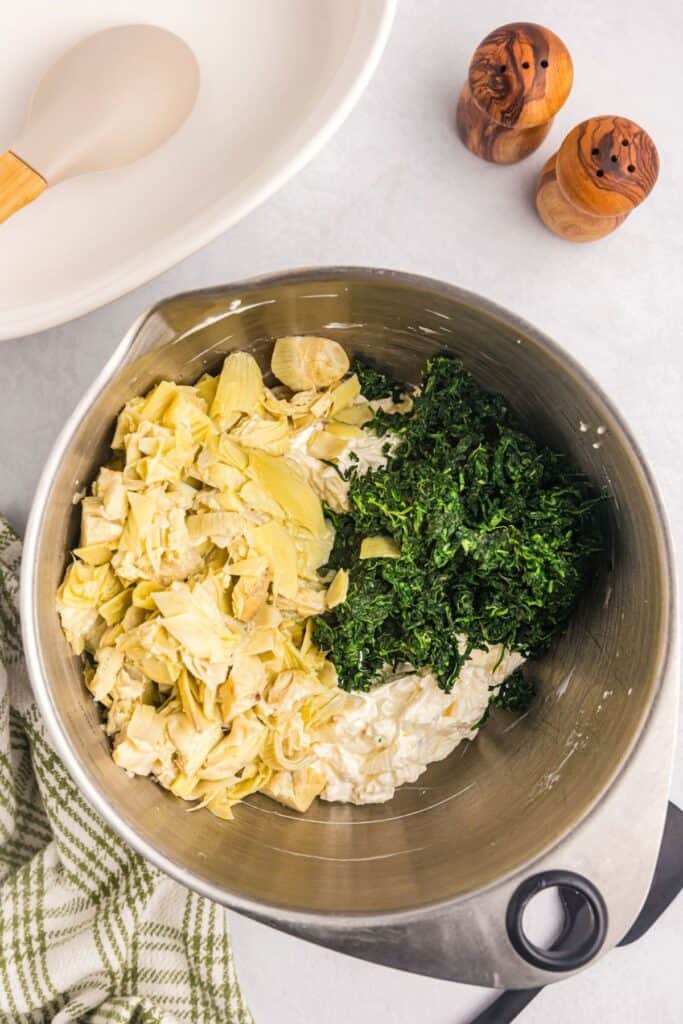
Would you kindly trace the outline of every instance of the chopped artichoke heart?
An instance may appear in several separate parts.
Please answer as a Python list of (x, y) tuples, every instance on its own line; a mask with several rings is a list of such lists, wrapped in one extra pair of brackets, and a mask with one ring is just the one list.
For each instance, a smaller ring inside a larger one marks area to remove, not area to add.
[(217, 457), (226, 464), (240, 470), (246, 469), (249, 460), (247, 454), (236, 442), (226, 435), (222, 434), (219, 440), (217, 450)]
[(154, 423), (161, 423), (162, 418), (165, 411), (178, 392), (177, 384), (167, 381), (163, 381), (153, 389), (144, 400), (139, 410), (140, 418), (148, 420)]
[(233, 588), (231, 596), (233, 612), (236, 618), (243, 622), (251, 622), (268, 600), (269, 578), (266, 570), (258, 575), (241, 575)]
[(253, 415), (241, 423), (233, 432), (233, 436), (239, 440), (240, 444), (247, 448), (261, 449), (272, 454), (282, 454), (287, 450), (289, 443), (289, 431), (286, 419), (272, 420), (265, 420)]
[(218, 377), (208, 374), (204, 374), (195, 385), (195, 390), (204, 400), (207, 409), (209, 410), (215, 397), (218, 384)]
[(295, 392), (310, 388), (319, 389), (333, 384), (340, 380), (349, 369), (349, 359), (341, 345), (332, 339), (312, 336), (291, 336), (278, 339), (275, 344), (271, 361), (271, 368), (276, 377)]
[(326, 782), (325, 776), (319, 771), (313, 767), (307, 767), (294, 772), (284, 771), (274, 773), (268, 781), (262, 787), (262, 792), (296, 811), (303, 812), (307, 811), (313, 801), (324, 789)]
[(307, 450), (309, 455), (324, 461), (331, 461), (337, 459), (346, 451), (347, 445), (346, 439), (338, 437), (326, 430), (321, 430), (313, 433), (310, 437), (307, 443)]
[(76, 548), (73, 553), (82, 561), (93, 566), (98, 566), (110, 561), (112, 556), (112, 547), (107, 544), (92, 544), (87, 546)]
[(222, 738), (222, 730), (220, 724), (208, 724), (204, 729), (196, 729), (188, 716), (183, 713), (177, 713), (168, 717), (167, 733), (176, 750), (178, 762), (185, 776), (190, 777), (198, 772), (210, 752)]
[(217, 780), (228, 777), (247, 765), (260, 753), (265, 740), (267, 729), (257, 718), (244, 714), (234, 720), (229, 734), (222, 739), (209, 753), (199, 773), (201, 778), (209, 780)]
[(266, 572), (269, 564), (268, 559), (263, 556), (255, 555), (230, 563), (227, 567), (227, 571), (232, 575), (239, 576), (244, 575), (259, 576)]
[(339, 569), (336, 574), (327, 590), (326, 597), (327, 608), (331, 609), (343, 603), (346, 599), (348, 591), (349, 577), (347, 570)]
[(383, 536), (372, 537), (364, 538), (361, 543), (360, 552), (359, 556), (361, 560), (373, 558), (399, 558), (401, 554), (400, 549), (396, 544), (391, 537)]
[(126, 588), (99, 606), (99, 615), (104, 619), (108, 626), (114, 625), (122, 620), (132, 600), (132, 588)]
[(352, 405), (355, 400), (360, 394), (360, 383), (356, 374), (354, 374), (335, 387), (331, 390), (332, 402), (331, 412), (333, 416), (337, 414), (342, 410)]
[(148, 611), (154, 611), (157, 606), (152, 595), (160, 589), (159, 585), (155, 581), (143, 580), (136, 584), (132, 592), (132, 604), (136, 607)]
[(260, 369), (255, 359), (246, 352), (234, 352), (225, 359), (210, 412), (212, 418), (218, 421), (220, 425), (235, 412), (252, 413), (256, 408), (263, 394), (263, 381)]
[[(117, 417), (113, 461), (101, 468), (89, 494), (81, 499), (81, 538), (58, 591), (56, 604), (64, 633), (75, 654), (87, 653), (83, 681), (105, 709), (105, 731), (112, 739), (114, 762), (131, 774), (150, 775), (177, 796), (229, 821), (235, 804), (259, 790), (297, 810), (305, 810), (326, 785), (315, 755), (316, 738), (342, 706), (336, 670), (313, 641), (313, 618), (344, 602), (348, 587), (347, 571), (326, 572), (336, 533), (323, 514), (323, 501), (337, 512), (347, 507), (348, 483), (337, 470), (373, 415), (342, 347), (332, 339), (304, 336), (278, 339), (273, 350), (272, 369), (283, 385), (266, 389), (258, 362), (246, 352), (230, 353), (217, 376), (205, 374), (193, 387), (162, 380), (144, 396), (131, 399)], [(373, 557), (397, 557), (390, 538), (367, 538)]]
[(365, 435), (361, 428), (352, 424), (340, 422), (332, 422), (327, 425), (326, 429), (330, 434), (339, 439), (343, 439), (346, 441), (352, 441), (362, 439)]
[(375, 414), (366, 402), (359, 403), (347, 406), (335, 413), (334, 418), (337, 422), (353, 425), (361, 427), (373, 420)]
[(96, 655), (97, 668), (88, 682), (88, 686), (96, 700), (101, 701), (108, 696), (116, 684), (118, 675), (123, 665), (124, 654), (113, 647), (104, 647), (99, 650)]
[(298, 588), (297, 567), (297, 554), (293, 539), (282, 524), (271, 521), (251, 530), (254, 547), (257, 552), (268, 559), (273, 576), (273, 588), (275, 593), (292, 599), (296, 597)]
[(182, 427), (187, 430), (184, 441), (193, 447), (200, 444), (206, 440), (208, 434), (213, 432), (215, 428), (211, 420), (205, 411), (206, 403), (196, 394), (191, 395), (179, 392), (168, 405), (162, 417), (162, 424), (170, 428), (175, 428), (177, 433)]
[(249, 472), (268, 492), (290, 517), (314, 534), (323, 534), (325, 527), (321, 502), (319, 498), (303, 477), (296, 466), (289, 460), (275, 457), (259, 451), (252, 451), (249, 456)]
[(235, 658), (228, 679), (219, 689), (219, 697), (222, 721), (228, 725), (235, 717), (244, 713), (254, 706), (261, 698), (266, 685), (266, 673), (264, 665), (257, 656), (238, 653)]

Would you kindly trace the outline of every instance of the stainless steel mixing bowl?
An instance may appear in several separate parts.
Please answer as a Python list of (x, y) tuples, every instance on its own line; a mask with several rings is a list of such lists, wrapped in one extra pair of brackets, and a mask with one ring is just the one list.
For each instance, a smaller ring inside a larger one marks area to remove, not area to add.
[[(597, 385), (565, 353), (531, 326), (476, 296), (432, 280), (384, 271), (337, 268), (297, 272), (175, 297), (160, 304), (136, 324), (66, 426), (44, 472), (29, 526), (23, 584), (25, 645), (33, 684), (59, 753), (85, 793), (107, 821), (145, 856), (190, 886), (237, 909), (293, 920), (393, 921), (479, 892), (527, 865), (576, 827), (606, 792), (626, 762), (645, 723), (665, 668), (672, 638), (672, 559), (661, 506), (645, 463), (623, 421)], [(310, 333), (336, 337), (352, 352), (366, 353), (403, 379), (416, 381), (426, 358), (441, 349), (457, 353), (483, 386), (503, 393), (534, 437), (563, 450), (608, 494), (609, 563), (550, 654), (530, 668), (539, 684), (541, 698), (523, 719), (496, 712), (475, 743), (466, 743), (386, 804), (362, 808), (318, 802), (302, 817), (257, 795), (238, 808), (234, 823), (225, 823), (204, 812), (188, 816), (186, 806), (146, 779), (131, 780), (113, 764), (95, 704), (82, 684), (80, 664), (63, 641), (53, 599), (76, 534), (78, 514), (72, 495), (91, 481), (106, 455), (116, 414), (126, 400), (163, 378), (192, 383), (205, 369), (215, 369), (229, 350), (247, 348), (266, 366), (275, 336)]]

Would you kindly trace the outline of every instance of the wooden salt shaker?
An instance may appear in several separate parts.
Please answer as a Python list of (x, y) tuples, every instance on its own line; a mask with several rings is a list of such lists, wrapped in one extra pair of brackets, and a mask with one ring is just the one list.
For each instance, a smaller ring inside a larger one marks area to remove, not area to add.
[(565, 239), (580, 242), (598, 239), (614, 231), (649, 194), (658, 178), (659, 160), (654, 142), (644, 130), (631, 120), (614, 116), (602, 116), (582, 122), (568, 134), (557, 153), (549, 159), (542, 170), (537, 184), (536, 203), (539, 214), (548, 228)]
[(505, 25), (494, 30), (478, 46), (471, 61), (468, 79), (462, 89), (457, 106), (456, 123), (462, 141), (474, 154), (492, 162), (507, 164), (517, 162), (535, 151), (549, 132), (555, 115), (567, 99), (573, 83), (573, 67), (570, 54), (562, 40), (550, 30), (534, 23), (519, 22)]

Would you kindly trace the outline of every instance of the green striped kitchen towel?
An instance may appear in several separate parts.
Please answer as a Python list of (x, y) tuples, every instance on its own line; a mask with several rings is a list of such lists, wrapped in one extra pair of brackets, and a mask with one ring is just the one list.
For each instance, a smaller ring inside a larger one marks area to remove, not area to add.
[(234, 969), (225, 910), (183, 888), (145, 862), (121, 841), (87, 805), (49, 744), (29, 686), (22, 655), (17, 604), (21, 542), (4, 521), (0, 520), (0, 1021), (13, 1023), (82, 1021), (98, 1024), (249, 1024), (251, 1018), (241, 996)]

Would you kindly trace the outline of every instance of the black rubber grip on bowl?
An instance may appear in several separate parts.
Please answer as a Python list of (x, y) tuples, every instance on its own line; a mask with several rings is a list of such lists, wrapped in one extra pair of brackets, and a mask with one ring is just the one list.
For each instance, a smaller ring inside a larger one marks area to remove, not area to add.
[[(548, 971), (559, 972), (573, 971), (590, 962), (600, 950), (606, 937), (608, 918), (607, 909), (603, 898), (596, 886), (583, 876), (571, 871), (556, 870), (536, 874), (525, 880), (514, 893), (509, 902), (506, 917), (506, 926), (509, 939), (518, 954), (531, 965)], [(561, 941), (546, 949), (538, 946), (529, 939), (524, 930), (523, 923), (524, 912), (531, 899), (544, 889), (553, 887), (572, 892), (572, 913), (563, 930)]]

